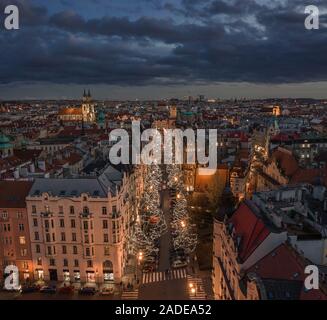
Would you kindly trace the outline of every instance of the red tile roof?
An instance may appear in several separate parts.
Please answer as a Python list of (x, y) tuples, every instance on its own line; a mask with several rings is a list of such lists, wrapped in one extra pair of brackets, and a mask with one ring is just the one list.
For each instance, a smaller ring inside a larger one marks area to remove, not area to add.
[(279, 149), (276, 149), (272, 154), (271, 162), (272, 161), (276, 161), (283, 170), (285, 175), (289, 177), (293, 175), (298, 169), (299, 168), (298, 163), (296, 159), (292, 154), (291, 152), (283, 151)]
[(241, 240), (239, 250), (239, 256), (242, 261), (245, 261), (255, 250), (267, 237), (270, 233), (270, 230), (266, 227), (264, 223), (252, 210), (244, 201), (235, 212), (229, 221), (232, 223), (234, 228), (236, 237), (241, 237)]
[(22, 181), (0, 181), (0, 208), (22, 208), (26, 207), (25, 199), (29, 192), (34, 182)]
[[(256, 273), (263, 279), (273, 279), (295, 281), (299, 281), (304, 284), (305, 276), (304, 271), (306, 264), (304, 259), (300, 257), (296, 251), (285, 244), (281, 244), (281, 245), (261, 259), (257, 263), (247, 270), (247, 273), (252, 272)], [(323, 300), (327, 299), (326, 295), (322, 291), (318, 290), (311, 290), (306, 292), (303, 288), (300, 298), (302, 300), (307, 300), (311, 299), (318, 300), (323, 299)]]

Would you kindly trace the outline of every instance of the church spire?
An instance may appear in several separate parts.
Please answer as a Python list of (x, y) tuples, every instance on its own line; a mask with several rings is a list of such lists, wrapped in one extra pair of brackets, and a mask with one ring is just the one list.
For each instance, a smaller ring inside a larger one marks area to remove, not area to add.
[(88, 89), (88, 96), (90, 99), (91, 96), (90, 89)]
[(86, 90), (84, 89), (83, 97), (86, 97)]

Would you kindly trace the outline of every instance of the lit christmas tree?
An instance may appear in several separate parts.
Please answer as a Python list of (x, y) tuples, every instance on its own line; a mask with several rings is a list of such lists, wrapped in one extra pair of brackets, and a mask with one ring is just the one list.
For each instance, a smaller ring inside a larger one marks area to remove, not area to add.
[(177, 230), (177, 236), (173, 238), (173, 243), (174, 249), (184, 249), (185, 253), (190, 253), (194, 251), (196, 247), (197, 243), (197, 236), (195, 231), (193, 227), (190, 222), (190, 218), (187, 205), (187, 200), (185, 195), (183, 179), (182, 175), (182, 171), (178, 165), (172, 165), (171, 167), (167, 168), (169, 181), (168, 184), (170, 187), (176, 190), (176, 201), (174, 205), (171, 225), (173, 229)]

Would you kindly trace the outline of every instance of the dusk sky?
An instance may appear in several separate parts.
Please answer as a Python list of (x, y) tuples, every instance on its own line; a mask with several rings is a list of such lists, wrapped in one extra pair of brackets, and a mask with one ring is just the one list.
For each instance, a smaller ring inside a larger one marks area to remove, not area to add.
[[(0, 99), (29, 98), (79, 98), (84, 88), (90, 88), (97, 99), (157, 99), (202, 94), (212, 98), (257, 97), (327, 97), (327, 35), (326, 24), (327, 0), (168, 0), (63, 0), (0, 0), (0, 12), (9, 4), (17, 4), (20, 9), (20, 30), (8, 31), (3, 28), (3, 14), (0, 21)], [(320, 30), (306, 30), (304, 26), (304, 7), (310, 4), (318, 5), (320, 9)]]

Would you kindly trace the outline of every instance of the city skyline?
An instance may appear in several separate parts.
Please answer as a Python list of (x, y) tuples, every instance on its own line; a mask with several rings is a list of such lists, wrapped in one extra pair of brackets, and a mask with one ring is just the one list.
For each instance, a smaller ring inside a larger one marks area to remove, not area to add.
[(305, 5), (300, 1), (227, 1), (220, 0), (142, 1), (132, 4), (125, 1), (81, 1), (77, 3), (70, 1), (58, 1), (54, 3), (45, 3), (39, 0), (15, 1), (1, 0), (0, 5), (15, 4), (20, 8), (20, 29), (12, 31), (1, 29), (0, 36), (1, 52), (0, 98), (5, 99), (52, 98), (77, 98), (82, 88), (86, 86), (91, 87), (99, 99), (161, 99), (165, 97), (183, 97), (195, 92), (214, 98), (267, 98), (271, 97), (326, 98), (325, 90), (327, 83), (326, 57), (323, 53), (327, 43), (324, 32), (326, 17), (326, 2), (319, 0), (313, 2), (321, 10), (319, 30), (305, 30)]

